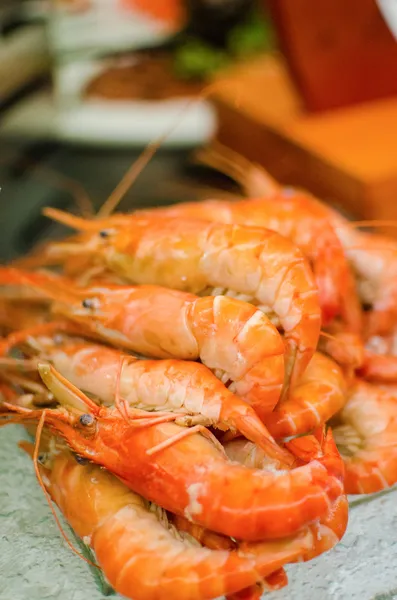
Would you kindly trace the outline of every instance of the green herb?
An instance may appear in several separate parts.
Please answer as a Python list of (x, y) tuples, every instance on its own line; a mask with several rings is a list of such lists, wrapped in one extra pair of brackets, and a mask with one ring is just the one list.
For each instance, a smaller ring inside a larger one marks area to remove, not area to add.
[(387, 495), (391, 493), (397, 493), (397, 486), (393, 486), (393, 487), (385, 489), (379, 492), (371, 494), (366, 495), (356, 500), (349, 502), (349, 507), (352, 508), (359, 506), (363, 504), (367, 504), (379, 498)]
[(180, 35), (174, 51), (174, 67), (176, 75), (182, 79), (203, 80), (210, 78), (218, 71), (227, 67), (236, 59), (243, 59), (260, 52), (264, 52), (274, 48), (275, 44), (271, 21), (261, 14), (253, 12), (244, 21), (233, 28), (228, 35), (225, 49), (220, 49), (197, 37)]
[(213, 47), (198, 39), (190, 38), (180, 45), (176, 50), (174, 56), (174, 67), (178, 76), (185, 79), (205, 79), (211, 76), (217, 71), (227, 66), (229, 60), (226, 52)]
[[(96, 584), (99, 589), (101, 594), (106, 597), (116, 594), (111, 586), (106, 581), (101, 569), (87, 563), (91, 571)], [(90, 547), (85, 544), (76, 534), (70, 526), (69, 528), (76, 542), (81, 550), (82, 555), (88, 560), (92, 563), (96, 564), (96, 559)]]
[(230, 52), (237, 57), (246, 57), (262, 51), (268, 51), (274, 47), (275, 43), (272, 27), (270, 21), (259, 15), (253, 14), (244, 22), (236, 27), (229, 33), (227, 46)]

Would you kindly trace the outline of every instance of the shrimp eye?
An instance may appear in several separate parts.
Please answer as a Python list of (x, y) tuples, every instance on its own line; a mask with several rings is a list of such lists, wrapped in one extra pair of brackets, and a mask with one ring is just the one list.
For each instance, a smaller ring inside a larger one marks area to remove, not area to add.
[(88, 459), (85, 458), (77, 454), (74, 454), (74, 457), (77, 463), (81, 465), (85, 465), (89, 462)]
[(112, 233), (112, 231), (110, 230), (105, 230), (107, 229), (99, 231), (99, 235), (102, 239), (106, 239), (110, 237)]
[(37, 459), (40, 464), (44, 465), (46, 461), (47, 457), (48, 456), (44, 453), (42, 453), (38, 455)]
[(96, 298), (87, 298), (82, 301), (82, 306), (87, 309), (95, 309), (99, 307), (99, 300)]
[(79, 421), (82, 426), (86, 427), (90, 426), (94, 424), (95, 420), (93, 416), (89, 414), (84, 414), (79, 417)]

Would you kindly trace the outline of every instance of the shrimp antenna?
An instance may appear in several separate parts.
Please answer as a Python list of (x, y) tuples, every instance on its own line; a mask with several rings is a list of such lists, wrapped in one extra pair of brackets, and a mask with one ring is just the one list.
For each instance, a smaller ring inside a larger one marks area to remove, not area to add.
[(341, 339), (335, 336), (324, 331), (320, 331), (320, 336), (324, 337), (333, 341), (339, 342), (343, 341)]
[(62, 321), (53, 321), (53, 322), (36, 325), (29, 328), (12, 333), (0, 342), (0, 357), (2, 357), (14, 347), (23, 342), (25, 342), (28, 337), (47, 334), (51, 332), (60, 331), (72, 332), (77, 330), (74, 326)]
[(95, 221), (76, 216), (65, 211), (51, 207), (47, 207), (43, 209), (42, 213), (49, 218), (75, 230), (80, 231), (95, 231), (99, 224)]
[(46, 414), (46, 410), (43, 410), (38, 424), (35, 443), (32, 457), (34, 468), (39, 484), (43, 491), (52, 514), (63, 538), (71, 550), (83, 560), (92, 566), (100, 569), (99, 565), (91, 561), (85, 557), (76, 549), (68, 538), (62, 526), (54, 508), (51, 497), (44, 484), (40, 470), (38, 460), (40, 440), (45, 422)]
[(127, 406), (125, 400), (122, 400), (120, 394), (121, 379), (124, 366), (129, 358), (125, 355), (121, 355), (119, 362), (119, 368), (117, 373), (115, 395), (115, 405), (119, 411), (124, 420), (128, 421), (128, 413)]
[[(397, 227), (397, 220), (361, 220), (359, 221), (349, 221), (347, 224), (353, 228), (368, 227), (385, 227), (383, 226)], [(338, 229), (338, 226), (335, 226), (335, 229)]]
[[(373, 251), (377, 251), (388, 252), (392, 254), (396, 254), (397, 252), (397, 246), (392, 248), (385, 244), (383, 247), (380, 243), (380, 245), (372, 246), (371, 244), (370, 250)], [(349, 250), (362, 250), (364, 249), (368, 250), (368, 249), (365, 245), (365, 243), (361, 245), (357, 245), (349, 246), (345, 249)], [(394, 241), (391, 238), (390, 241)]]
[[(83, 216), (90, 216), (94, 213), (92, 201), (84, 187), (76, 180), (63, 174), (52, 168), (41, 164), (36, 160), (31, 157), (23, 157), (19, 163), (19, 167), (25, 168), (26, 166), (29, 170), (29, 174), (36, 178), (41, 179), (52, 185), (60, 190), (64, 190), (70, 193), (74, 200), (76, 206)], [(10, 160), (0, 157), (0, 163), (6, 166), (10, 165)]]
[(43, 166), (37, 163), (35, 167), (39, 169), (38, 174), (40, 177), (40, 173), (46, 179), (53, 183), (58, 189), (68, 190), (74, 199), (76, 205), (82, 216), (92, 216), (94, 213), (93, 204), (91, 199), (84, 187), (76, 180), (66, 176), (51, 169), (47, 166)]
[[(233, 83), (232, 81), (226, 79), (224, 80), (215, 82), (209, 85), (201, 92), (199, 96), (188, 101), (181, 111), (177, 119), (167, 131), (148, 144), (136, 161), (131, 166), (127, 171), (119, 183), (99, 210), (97, 214), (97, 219), (104, 219), (110, 216), (115, 210), (125, 195), (142, 171), (150, 161), (164, 142), (180, 124), (180, 120), (191, 107), (209, 96), (215, 91)], [(90, 231), (96, 228), (93, 223), (84, 219), (57, 209), (48, 207), (43, 210), (43, 214), (63, 224), (78, 230), (85, 231)], [(236, 104), (239, 103), (240, 98), (236, 98)]]
[(181, 111), (178, 117), (168, 130), (147, 145), (139, 157), (127, 171), (122, 179), (97, 213), (97, 218), (102, 218), (110, 216), (115, 210), (125, 195), (142, 171), (153, 157), (161, 146), (179, 125), (181, 120), (191, 107), (205, 99), (218, 89), (233, 83), (229, 80), (225, 79), (208, 85), (200, 94), (199, 96), (188, 101)]

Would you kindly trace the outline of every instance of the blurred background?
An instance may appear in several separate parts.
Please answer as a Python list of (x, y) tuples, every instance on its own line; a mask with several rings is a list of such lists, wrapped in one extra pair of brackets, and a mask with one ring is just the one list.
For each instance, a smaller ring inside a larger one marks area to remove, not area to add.
[(162, 145), (125, 195), (118, 209), (123, 210), (239, 193), (236, 183), (196, 161), (198, 149), (216, 140), (260, 164), (284, 184), (303, 186), (352, 217), (364, 219), (397, 219), (397, 41), (397, 10), (395, 0), (136, 0), (0, 0), (0, 259), (4, 262), (28, 251), (46, 237), (64, 233), (41, 214), (42, 207), (50, 205), (80, 213), (98, 210), (150, 142), (163, 135)]

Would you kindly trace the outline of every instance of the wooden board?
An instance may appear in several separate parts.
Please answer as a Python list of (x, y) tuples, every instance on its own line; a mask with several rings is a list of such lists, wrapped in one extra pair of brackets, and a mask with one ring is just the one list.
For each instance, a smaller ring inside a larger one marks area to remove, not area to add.
[(218, 111), (219, 125), (217, 137), (221, 142), (264, 166), (272, 175), (285, 184), (303, 186), (323, 199), (344, 209), (360, 219), (397, 219), (397, 99), (387, 99), (322, 113), (309, 114), (305, 110), (281, 56), (264, 56), (254, 62), (241, 66), (227, 74), (228, 83), (219, 90), (214, 99)]

